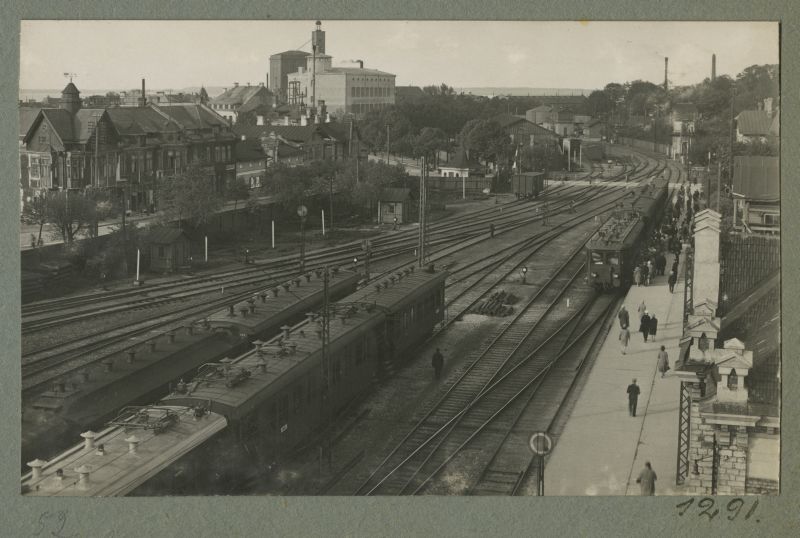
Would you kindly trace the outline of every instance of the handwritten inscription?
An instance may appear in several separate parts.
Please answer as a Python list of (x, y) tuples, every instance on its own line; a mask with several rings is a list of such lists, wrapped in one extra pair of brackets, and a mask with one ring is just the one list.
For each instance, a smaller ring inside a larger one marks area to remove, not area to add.
[[(739, 516), (747, 502), (741, 498), (735, 498), (728, 501), (724, 508), (724, 511), (716, 507), (716, 502), (713, 498), (705, 497), (695, 503), (696, 499), (692, 498), (676, 505), (679, 516), (684, 516), (695, 512), (690, 510), (693, 506), (696, 507), (697, 517), (706, 518), (710, 521), (715, 519), (716, 517), (725, 518), (730, 521), (736, 520)], [(758, 499), (754, 499), (752, 504), (741, 519), (745, 520), (749, 520), (755, 513), (759, 503)], [(756, 523), (761, 520), (755, 519)]]
[(77, 533), (65, 533), (65, 527), (68, 520), (68, 511), (62, 509), (61, 511), (53, 512), (48, 511), (41, 513), (38, 519), (36, 528), (32, 535), (36, 537), (73, 538), (77, 537)]

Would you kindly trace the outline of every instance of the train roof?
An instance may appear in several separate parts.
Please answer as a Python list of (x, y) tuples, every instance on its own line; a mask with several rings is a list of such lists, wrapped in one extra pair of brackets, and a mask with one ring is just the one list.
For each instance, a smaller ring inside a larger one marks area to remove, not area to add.
[(665, 193), (668, 185), (668, 179), (661, 177), (654, 177), (645, 185), (640, 186), (630, 192), (632, 198), (623, 200), (620, 209), (616, 210), (587, 243), (587, 247), (591, 250), (613, 250), (624, 249), (635, 243), (644, 224), (643, 217), (650, 214), (653, 204), (661, 200)]
[[(127, 494), (173, 462), (227, 426), (227, 421), (224, 416), (214, 413), (208, 413), (197, 419), (192, 408), (164, 406), (152, 406), (143, 408), (129, 408), (131, 412), (125, 421), (130, 427), (114, 425), (99, 433), (92, 433), (94, 447), (90, 448), (84, 443), (69, 450), (48, 462), (38, 461), (30, 462), (40, 469), (40, 476), (33, 478), (33, 472), (22, 476), (22, 494), (29, 496), (119, 496)], [(153, 425), (166, 423), (163, 430), (156, 434)], [(142, 420), (141, 411), (147, 414), (147, 420)], [(86, 478), (83, 482), (79, 479), (82, 472)], [(102, 453), (97, 450), (101, 444), (103, 448)], [(135, 452), (132, 451), (131, 444), (135, 444)], [(64, 473), (58, 477), (58, 470)]]
[[(299, 276), (284, 283), (271, 286), (253, 294), (251, 298), (234, 303), (233, 316), (228, 308), (215, 312), (206, 318), (211, 327), (226, 327), (235, 326), (247, 334), (258, 333), (270, 324), (274, 318), (282, 316), (287, 310), (296, 305), (307, 304), (309, 310), (318, 303), (318, 296), (322, 293), (324, 284), (321, 271), (310, 271), (303, 276)], [(349, 288), (354, 289), (360, 277), (358, 273), (349, 270), (341, 271), (332, 272), (328, 291), (334, 295), (338, 290), (342, 294)]]
[[(322, 345), (320, 321), (307, 319), (293, 327), (284, 334), (275, 337), (265, 343), (257, 342), (256, 348), (235, 359), (227, 366), (214, 366), (210, 375), (200, 376), (187, 385), (187, 393), (174, 392), (162, 400), (167, 403), (177, 405), (211, 405), (211, 410), (235, 418), (247, 415), (270, 393), (269, 389), (282, 386), (294, 380), (288, 374), (322, 352)], [(382, 283), (379, 291), (374, 284), (361, 289), (331, 306), (333, 314), (330, 324), (330, 345), (333, 350), (350, 342), (351, 338), (379, 324), (414, 298), (442, 285), (447, 276), (446, 272), (433, 273), (407, 270), (400, 272), (403, 278), (386, 279), (388, 286)], [(230, 387), (228, 381), (247, 371)], [(264, 362), (265, 372), (260, 366)]]

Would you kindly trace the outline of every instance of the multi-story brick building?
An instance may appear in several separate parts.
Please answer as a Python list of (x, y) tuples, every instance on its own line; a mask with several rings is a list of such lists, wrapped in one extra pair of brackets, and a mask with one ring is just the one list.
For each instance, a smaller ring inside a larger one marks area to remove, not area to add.
[(48, 190), (97, 188), (110, 190), (117, 197), (125, 196), (127, 208), (133, 210), (155, 209), (159, 182), (165, 178), (183, 172), (188, 164), (201, 165), (221, 193), (228, 178), (234, 176), (235, 137), (226, 120), (204, 105), (187, 103), (155, 105), (140, 102), (140, 106), (88, 109), (82, 108), (79, 90), (71, 83), (62, 91), (61, 108), (40, 109), (32, 120), (28, 111), (20, 111), (20, 127), (31, 121), (20, 143), (20, 182), (28, 197)]

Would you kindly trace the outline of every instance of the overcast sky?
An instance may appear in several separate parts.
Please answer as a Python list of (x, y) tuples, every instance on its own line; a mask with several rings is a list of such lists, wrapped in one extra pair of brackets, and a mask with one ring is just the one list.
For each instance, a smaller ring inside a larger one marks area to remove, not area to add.
[[(672, 85), (694, 84), (710, 76), (711, 54), (717, 52), (717, 73), (734, 75), (752, 64), (779, 63), (778, 23), (754, 22), (515, 22), (323, 21), (322, 29), (326, 31), (326, 52), (333, 56), (334, 65), (346, 65), (349, 60), (363, 59), (366, 66), (397, 74), (397, 85), (447, 84), (456, 87), (602, 88), (608, 82), (622, 82), (640, 79), (663, 83), (664, 57), (669, 56), (669, 78)], [(76, 86), (87, 89), (122, 89), (138, 87), (143, 76), (149, 88), (172, 89), (194, 86), (229, 86), (234, 82), (264, 82), (271, 54), (292, 49), (309, 50), (313, 21), (25, 21), (21, 25), (20, 88), (61, 88), (66, 82), (63, 72), (77, 73)]]

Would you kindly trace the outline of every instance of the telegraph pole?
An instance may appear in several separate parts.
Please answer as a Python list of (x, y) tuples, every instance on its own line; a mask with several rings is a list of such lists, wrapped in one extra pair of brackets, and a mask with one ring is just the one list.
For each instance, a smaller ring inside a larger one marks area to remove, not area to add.
[(389, 159), (390, 151), (390, 123), (387, 123), (386, 127), (387, 137), (386, 147), (387, 153), (386, 161), (387, 165), (390, 164), (390, 157)]
[(420, 199), (419, 208), (419, 236), (418, 259), (418, 263), (421, 268), (424, 264), (425, 258), (426, 226), (427, 191), (426, 187), (427, 165), (427, 156), (423, 156), (422, 161), (422, 168), (420, 176), (420, 191), (419, 195)]
[(736, 92), (735, 86), (733, 86), (731, 94), (730, 113), (730, 147), (729, 170), (728, 185), (732, 190), (733, 179), (734, 157), (733, 153), (734, 139), (734, 104)]

